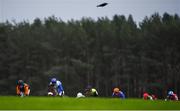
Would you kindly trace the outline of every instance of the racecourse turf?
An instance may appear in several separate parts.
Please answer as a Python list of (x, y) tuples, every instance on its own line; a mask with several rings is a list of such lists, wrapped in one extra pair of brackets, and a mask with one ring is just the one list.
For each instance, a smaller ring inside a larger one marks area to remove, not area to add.
[(65, 98), (57, 97), (26, 97), (20, 98), (22, 97), (6, 96), (0, 96), (0, 110), (120, 110), (118, 109), (127, 110), (180, 110), (180, 101), (168, 101), (158, 100), (154, 101), (138, 99), (129, 99), (121, 100), (123, 99), (105, 98), (78, 98), (80, 99), (75, 98), (63, 97)]

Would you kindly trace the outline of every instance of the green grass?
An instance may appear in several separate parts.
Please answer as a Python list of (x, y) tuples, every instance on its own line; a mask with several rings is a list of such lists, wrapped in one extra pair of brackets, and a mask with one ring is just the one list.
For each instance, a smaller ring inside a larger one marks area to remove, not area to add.
[(13, 110), (17, 109), (22, 110), (28, 109), (29, 110), (38, 110), (42, 109), (51, 110), (57, 110), (61, 109), (66, 110), (72, 110), (70, 109), (77, 110), (100, 110), (98, 109), (105, 110), (116, 110), (118, 109), (135, 110), (180, 110), (180, 102), (178, 101), (164, 101), (160, 100), (154, 101), (147, 101), (140, 99), (128, 99), (124, 100), (109, 98), (82, 98), (78, 99), (74, 98), (70, 98), (50, 97), (28, 97), (20, 98), (22, 97), (4, 96), (0, 96), (0, 110), (9, 110), (13, 109)]

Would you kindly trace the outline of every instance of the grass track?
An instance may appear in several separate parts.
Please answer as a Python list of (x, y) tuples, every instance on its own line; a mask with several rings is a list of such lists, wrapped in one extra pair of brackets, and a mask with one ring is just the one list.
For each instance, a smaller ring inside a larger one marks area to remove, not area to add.
[(180, 101), (160, 101), (162, 100), (154, 101), (147, 101), (139, 99), (128, 99), (124, 100), (109, 98), (84, 98), (78, 99), (74, 98), (70, 98), (50, 97), (24, 97), (24, 98), (9, 96), (0, 96), (0, 110), (25, 110), (45, 110), (43, 109), (50, 110), (61, 110), (59, 109), (66, 110), (72, 110), (70, 109), (77, 110), (116, 110), (120, 109), (131, 110), (174, 110), (180, 110)]

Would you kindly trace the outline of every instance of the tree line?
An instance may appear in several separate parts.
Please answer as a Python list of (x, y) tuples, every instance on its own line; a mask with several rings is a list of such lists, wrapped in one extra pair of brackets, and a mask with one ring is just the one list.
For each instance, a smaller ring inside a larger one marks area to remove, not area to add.
[(106, 17), (102, 17), (95, 20), (91, 18), (83, 18), (80, 20), (70, 20), (65, 22), (54, 16), (48, 17), (43, 20), (36, 18), (31, 24), (27, 21), (23, 21), (19, 23), (11, 22), (0, 23), (0, 95), (15, 95), (15, 88), (17, 80), (21, 79), (30, 84), (31, 90), (31, 95), (47, 95), (47, 87), (51, 77), (55, 77), (61, 81), (64, 87), (66, 95), (75, 96), (78, 92), (82, 92), (88, 84), (96, 88), (100, 96), (110, 97), (114, 87), (118, 87), (125, 93), (127, 97), (141, 97), (143, 92), (147, 91), (156, 95), (160, 98), (165, 97), (168, 90), (174, 90), (179, 96), (180, 94), (180, 31), (180, 18), (177, 14), (171, 15), (165, 12), (161, 17), (157, 12), (149, 17), (145, 17), (143, 21), (138, 24), (134, 21), (132, 15), (126, 17), (123, 15), (114, 15), (112, 19)]

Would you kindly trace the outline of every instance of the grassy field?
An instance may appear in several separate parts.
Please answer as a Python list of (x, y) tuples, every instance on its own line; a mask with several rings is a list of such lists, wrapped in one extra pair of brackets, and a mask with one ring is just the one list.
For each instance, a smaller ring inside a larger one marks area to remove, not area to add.
[(51, 110), (61, 110), (59, 109), (68, 110), (72, 110), (70, 109), (77, 110), (100, 110), (98, 109), (105, 110), (115, 110), (119, 109), (134, 110), (175, 110), (180, 110), (180, 101), (163, 101), (159, 100), (155, 101), (147, 101), (139, 99), (128, 99), (124, 100), (109, 98), (82, 98), (78, 99), (74, 98), (70, 98), (50, 97), (28, 97), (20, 98), (22, 97), (4, 96), (0, 96), (0, 110), (9, 110), (13, 109), (13, 110), (17, 109), (22, 110), (28, 109), (29, 110), (38, 110), (42, 109)]

